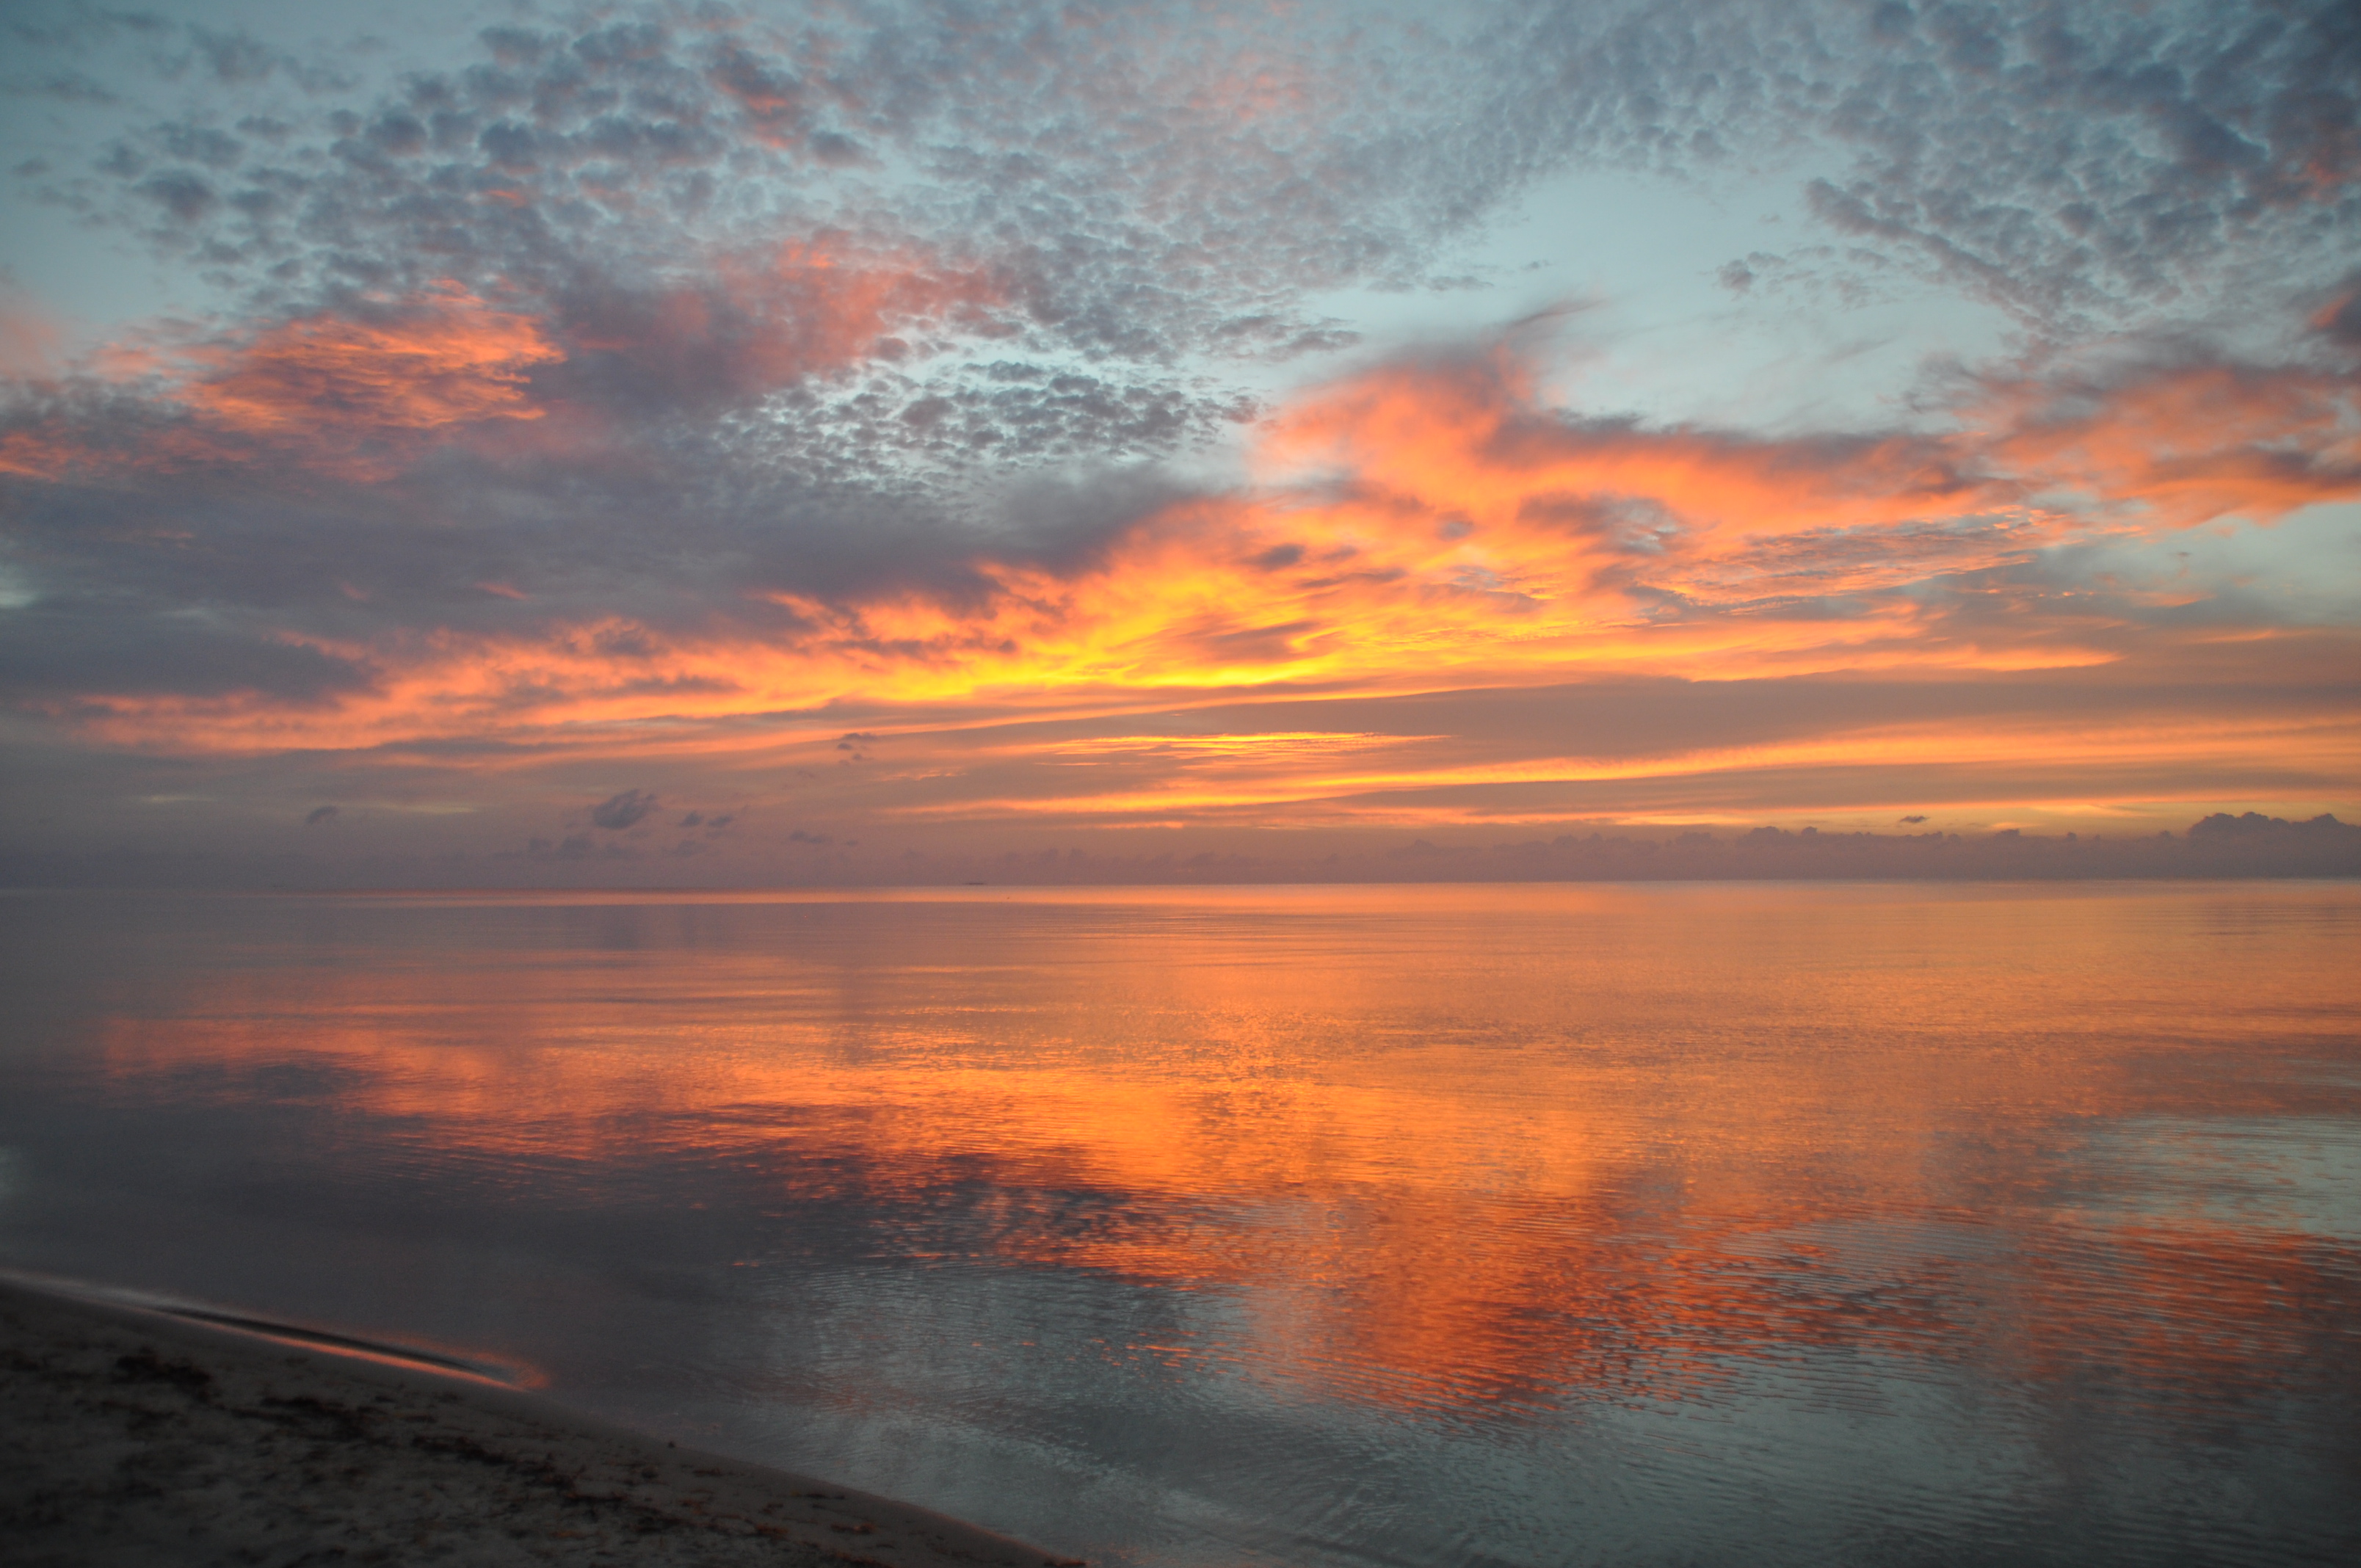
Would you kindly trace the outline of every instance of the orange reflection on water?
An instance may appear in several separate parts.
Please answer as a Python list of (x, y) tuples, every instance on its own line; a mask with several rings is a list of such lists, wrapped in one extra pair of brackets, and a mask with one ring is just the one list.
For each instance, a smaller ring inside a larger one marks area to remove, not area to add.
[[(1826, 1353), (1927, 1366), (1970, 1364), (2040, 1384), (2131, 1376), (2159, 1387), (2268, 1387), (2314, 1372), (2327, 1303), (2352, 1299), (2357, 1228), (2282, 1179), (2270, 1130), (2322, 1113), (2274, 1064), (2349, 1048), (2353, 995), (2336, 955), (2358, 916), (2349, 889), (2287, 889), (2223, 894), (1880, 889), (1569, 888), (1236, 890), (547, 908), (515, 902), (508, 933), (392, 961), (353, 953), (195, 977), (165, 1023), (117, 1012), (103, 1042), (115, 1080), (236, 1101), (312, 1097), (357, 1137), (398, 1146), (411, 1177), (511, 1195), (611, 1169), (657, 1173), (678, 1202), (862, 1213), (886, 1248), (917, 1265), (1072, 1269), (1233, 1302), (1235, 1328), (1153, 1351), (1290, 1388), (1418, 1409), (1682, 1398)], [(2248, 1130), (2253, 1171), (2217, 1171), (2158, 1130), (2226, 1119)], [(2268, 982), (2240, 924), (2295, 911), (2269, 929)]]

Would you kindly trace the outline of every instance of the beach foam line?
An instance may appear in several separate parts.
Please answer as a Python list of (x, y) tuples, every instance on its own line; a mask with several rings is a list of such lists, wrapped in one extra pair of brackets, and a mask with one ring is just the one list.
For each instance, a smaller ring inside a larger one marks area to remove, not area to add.
[(575, 1412), (484, 1372), (478, 1361), (103, 1287), (0, 1272), (0, 1524), (15, 1563), (267, 1562), (335, 1549), (357, 1563), (437, 1557), (462, 1564), (564, 1563), (1038, 1568), (1074, 1562), (916, 1506), (694, 1449)]
[(164, 1294), (0, 1267), (0, 1283), (38, 1293), (88, 1303), (155, 1313), (236, 1331), (266, 1339), (397, 1365), (404, 1365), (495, 1386), (529, 1389), (543, 1387), (547, 1378), (535, 1368), (483, 1358), (472, 1358), (416, 1346), (360, 1337), (303, 1324), (229, 1311)]

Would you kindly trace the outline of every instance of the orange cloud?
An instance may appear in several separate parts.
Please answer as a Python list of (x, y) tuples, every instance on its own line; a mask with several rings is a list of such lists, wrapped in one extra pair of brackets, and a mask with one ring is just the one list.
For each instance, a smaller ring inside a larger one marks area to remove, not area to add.
[(538, 419), (543, 412), (527, 399), (525, 384), (532, 367), (562, 357), (535, 317), (496, 308), (451, 284), (381, 322), (327, 315), (292, 320), (236, 346), (206, 350), (193, 356), (216, 370), (185, 388), (181, 397), (201, 420), (217, 430), (272, 437), (292, 434), (354, 441), (495, 420)]
[(564, 357), (538, 319), (524, 313), (497, 308), (456, 285), (446, 284), (417, 299), (364, 317), (327, 313), (285, 321), (249, 337), (157, 350), (110, 345), (91, 364), (106, 382), (157, 384), (170, 404), (146, 407), (138, 430), (127, 434), (55, 413), (0, 437), (0, 470), (47, 480), (176, 470), (210, 464), (285, 463), (362, 481), (389, 478), (437, 440), (492, 423), (539, 420), (546, 411), (528, 395), (531, 371)]
[(12, 292), (0, 284), (0, 381), (24, 381), (43, 378), (54, 373), (64, 336), (56, 323), (43, 313), (11, 298)]
[[(1041, 709), (1286, 689), (1362, 694), (1558, 682), (1605, 672), (1717, 679), (1833, 671), (2065, 669), (2118, 658), (2121, 624), (2070, 596), (1995, 595), (1972, 617), (1892, 587), (2026, 561), (2044, 544), (2201, 521), (2235, 508), (2261, 519), (2304, 501), (2356, 493), (2349, 389), (2311, 374), (2172, 373), (2128, 384), (2069, 412), (2004, 388), (1984, 411), (2014, 422), (1948, 435), (1778, 440), (1569, 419), (1536, 403), (1524, 367), (1503, 356), (1488, 361), (1386, 369), (1311, 394), (1265, 427), (1245, 491), (1166, 506), (1071, 562), (976, 556), (960, 594), (911, 587), (840, 596), (760, 589), (735, 617), (688, 631), (614, 617), (497, 633), (425, 630), (368, 644), (301, 640), (382, 674), (372, 688), (301, 711), (253, 697), (90, 697), (82, 710), (108, 740), (197, 751), (361, 746), (436, 737), (536, 735), (553, 725), (708, 721), (849, 702), (913, 706), (989, 700)], [(531, 323), (455, 296), (397, 348), (437, 367), (422, 390), (396, 392), (358, 368), (387, 339), (291, 329), (206, 388), (223, 415), (265, 423), (292, 417), (280, 392), (319, 382), (378, 431), (523, 412), (515, 367), (549, 350)], [(833, 324), (784, 356), (842, 351), (895, 312), (943, 297), (899, 274), (857, 271), (789, 291)], [(807, 256), (796, 264), (828, 279), (837, 269)]]
[(2361, 383), (2351, 377), (2290, 367), (2267, 369), (2219, 365), (2169, 368), (2105, 387), (2032, 383), (1999, 384), (1971, 415), (1978, 427), (1966, 439), (1982, 443), (1988, 462), (2015, 476), (2024, 490), (2070, 490), (2128, 515), (2126, 521), (2158, 531), (2190, 527), (2230, 513), (2266, 524), (2300, 507), (2361, 495)]
[(40, 427), (11, 431), (0, 436), (0, 474), (11, 474), (36, 480), (52, 481), (64, 477), (79, 466), (83, 456), (83, 448), (52, 423)]
[[(364, 313), (324, 313), (290, 319), (248, 336), (159, 350), (110, 345), (87, 367), (113, 384), (148, 383), (165, 392), (177, 421), (158, 406), (136, 442), (104, 434), (56, 413), (0, 434), (0, 471), (42, 480), (266, 461), (370, 483), (396, 477), (434, 446), (460, 439), (519, 447), (519, 427), (545, 420), (555, 433), (522, 444), (569, 449), (613, 440), (599, 409), (534, 385), (535, 373), (587, 356), (613, 355), (675, 405), (740, 399), (911, 349), (894, 334), (928, 326), (987, 331), (1006, 291), (984, 269), (940, 267), (915, 255), (857, 252), (842, 236), (785, 246), (759, 260), (724, 258), (698, 283), (596, 298), (555, 315), (495, 305), (454, 283)], [(12, 317), (0, 321), (0, 352), (33, 354), (46, 339)]]
[(1356, 494), (1555, 542), (1585, 529), (1642, 540), (1670, 526), (1690, 540), (1845, 529), (1969, 513), (1993, 499), (1942, 442), (1919, 437), (1758, 439), (1686, 430), (1652, 433), (1622, 421), (1571, 421), (1536, 401), (1531, 368), (1503, 350), (1479, 361), (1391, 367), (1322, 390), (1276, 419), (1261, 448), (1266, 472), (1328, 465), (1344, 470)]

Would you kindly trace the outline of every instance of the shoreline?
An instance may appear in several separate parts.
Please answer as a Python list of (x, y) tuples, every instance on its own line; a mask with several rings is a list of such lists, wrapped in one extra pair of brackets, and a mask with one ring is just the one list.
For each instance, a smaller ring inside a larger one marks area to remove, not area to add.
[(206, 1320), (0, 1277), (0, 1534), (11, 1540), (10, 1562), (23, 1564), (398, 1563), (431, 1557), (456, 1563), (891, 1564), (897, 1568), (1040, 1568), (1071, 1561), (918, 1507), (698, 1450), (577, 1413), (493, 1378), (430, 1364), (403, 1350), (247, 1320)]

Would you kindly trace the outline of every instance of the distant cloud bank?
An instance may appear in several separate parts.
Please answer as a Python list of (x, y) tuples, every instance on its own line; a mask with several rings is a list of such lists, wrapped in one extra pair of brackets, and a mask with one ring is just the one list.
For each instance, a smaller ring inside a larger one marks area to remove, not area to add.
[(1597, 831), (1532, 840), (1446, 848), (1420, 839), (1391, 856), (1405, 880), (1457, 879), (1476, 880), (2053, 880), (2139, 878), (2348, 877), (2361, 875), (2361, 826), (2344, 824), (2329, 814), (2301, 823), (2248, 813), (2208, 816), (2183, 833), (2028, 835), (2020, 831), (1897, 835), (1763, 828), (1730, 834), (1693, 831), (1661, 837)]
[(645, 850), (590, 833), (533, 839), (523, 851), (485, 865), (382, 861), (372, 866), (313, 861), (300, 852), (236, 858), (202, 851), (138, 855), (12, 854), (0, 859), (0, 887), (105, 888), (450, 889), (527, 886), (616, 890), (758, 886), (1175, 885), (1233, 883), (1767, 881), (2037, 881), (2361, 877), (2361, 828), (2328, 815), (2297, 822), (2252, 813), (2207, 817), (2182, 833), (2036, 834), (2023, 832), (1890, 834), (1774, 828), (1659, 832), (1606, 829), (1515, 839), (1462, 831), (1441, 842), (1421, 837), (1361, 852), (1126, 854), (1082, 845), (988, 855), (854, 857), (856, 844), (798, 828), (785, 840), (808, 850), (840, 847), (843, 854), (823, 864), (770, 868), (749, 881), (742, 868), (702, 867), (686, 878), (673, 860), (687, 846)]

